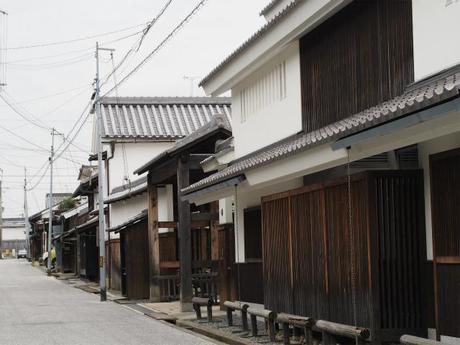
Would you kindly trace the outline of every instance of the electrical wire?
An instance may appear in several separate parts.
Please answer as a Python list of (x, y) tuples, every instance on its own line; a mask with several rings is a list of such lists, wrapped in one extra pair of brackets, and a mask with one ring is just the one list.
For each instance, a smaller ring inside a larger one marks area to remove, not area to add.
[(172, 37), (183, 28), (186, 23), (202, 8), (208, 0), (201, 0), (183, 20), (163, 39), (146, 57), (129, 72), (126, 76), (121, 79), (119, 83), (107, 91), (102, 97), (106, 96), (115, 90), (116, 87), (118, 87), (124, 83), (136, 73), (160, 50), (161, 50)]
[(12, 135), (37, 148), (41, 150), (47, 150), (47, 149), (39, 145), (38, 145), (31, 141), (23, 137), (7, 128), (1, 125), (0, 124), (0, 128)]
[(42, 121), (38, 119), (38, 121), (34, 120), (31, 119), (22, 113), (17, 107), (17, 104), (16, 106), (5, 97), (5, 95), (9, 96), (9, 95), (4, 89), (3, 92), (0, 92), (0, 97), (9, 107), (12, 110), (18, 115), (29, 123), (41, 129), (47, 130), (47, 131), (51, 129), (42, 122)]
[(122, 32), (128, 31), (146, 25), (146, 23), (140, 24), (109, 32), (87, 36), (82, 37), (68, 40), (59, 41), (43, 43), (11, 47), (6, 50), (18, 50), (36, 48), (46, 47), (67, 44), (82, 41), (93, 39), (98, 37), (107, 36)]
[[(134, 43), (132, 47), (127, 51), (116, 67), (114, 67), (112, 71), (105, 79), (101, 84), (101, 88), (105, 84), (116, 71), (125, 63), (132, 53), (139, 51), (140, 48), (145, 38), (152, 27), (163, 15), (171, 4), (173, 0), (168, 0), (157, 15), (149, 22), (146, 28), (142, 31), (142, 35), (138, 41)], [(112, 60), (113, 62), (113, 57)]]

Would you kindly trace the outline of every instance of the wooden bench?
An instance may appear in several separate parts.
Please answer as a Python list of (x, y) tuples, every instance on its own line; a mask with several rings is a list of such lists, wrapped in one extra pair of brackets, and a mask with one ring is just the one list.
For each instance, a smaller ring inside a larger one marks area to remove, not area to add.
[(196, 316), (198, 320), (202, 319), (201, 312), (201, 307), (205, 306), (206, 308), (207, 306), (207, 316), (208, 322), (212, 322), (212, 310), (213, 302), (212, 298), (193, 297), (192, 300), (193, 307), (196, 313)]
[(364, 341), (370, 337), (370, 332), (367, 328), (363, 328), (331, 322), (322, 320), (319, 320), (314, 323), (313, 329), (322, 332), (322, 345), (336, 345), (337, 341), (336, 337), (343, 337), (347, 338), (356, 339), (360, 342)]
[(257, 338), (258, 334), (257, 321), (257, 317), (263, 318), (268, 326), (268, 331), (271, 343), (275, 341), (275, 324), (274, 324), (276, 317), (276, 313), (270, 310), (251, 307), (248, 307), (247, 312), (251, 318), (251, 322), (252, 336)]
[(435, 340), (433, 340), (419, 337), (408, 335), (402, 335), (400, 339), (400, 343), (406, 345), (443, 345), (446, 344)]
[(276, 322), (282, 324), (283, 332), (283, 344), (288, 345), (290, 344), (290, 326), (294, 326), (294, 330), (299, 328), (304, 330), (306, 344), (312, 344), (313, 338), (312, 331), (312, 327), (315, 322), (313, 318), (300, 316), (284, 313), (279, 313), (276, 318)]
[(228, 324), (229, 326), (233, 326), (233, 316), (232, 312), (237, 310), (241, 312), (241, 315), (243, 331), (247, 331), (249, 330), (248, 325), (247, 314), (247, 310), (249, 307), (249, 305), (243, 302), (239, 301), (233, 301), (235, 302), (228, 301), (224, 301), (224, 305), (227, 309), (227, 316)]

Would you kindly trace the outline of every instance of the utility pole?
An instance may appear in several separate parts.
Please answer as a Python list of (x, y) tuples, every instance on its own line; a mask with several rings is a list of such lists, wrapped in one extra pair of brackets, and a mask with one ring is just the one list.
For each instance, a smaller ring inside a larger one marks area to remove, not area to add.
[(53, 172), (54, 150), (54, 138), (57, 133), (56, 129), (52, 127), (51, 131), (52, 141), (49, 161), (50, 163), (50, 189), (48, 203), (49, 201), (49, 219), (48, 244), (48, 249), (47, 272), (49, 276), (51, 273), (51, 252), (52, 240), (52, 236), (53, 210), (52, 212), (53, 206), (53, 201), (52, 203), (53, 195)]
[(113, 53), (114, 49), (104, 48), (99, 47), (99, 43), (96, 41), (96, 67), (95, 90), (95, 100), (94, 104), (97, 121), (97, 144), (98, 166), (98, 193), (99, 215), (99, 226), (98, 230), (99, 240), (99, 266), (100, 288), (100, 298), (101, 302), (106, 301), (107, 297), (106, 278), (106, 266), (105, 243), (105, 225), (104, 202), (104, 190), (105, 186), (104, 179), (104, 171), (102, 139), (102, 118), (100, 106), (100, 89), (99, 66), (99, 51), (108, 51)]
[(25, 166), (24, 169), (24, 220), (26, 235), (27, 255), (27, 259), (30, 259), (30, 225), (28, 215), (27, 191), (27, 170)]
[(2, 244), (3, 238), (2, 240), (3, 224), (3, 213), (2, 194), (2, 189), (3, 175), (3, 171), (4, 170), (0, 169), (1, 173), (0, 184), (0, 261), (3, 257), (3, 249)]

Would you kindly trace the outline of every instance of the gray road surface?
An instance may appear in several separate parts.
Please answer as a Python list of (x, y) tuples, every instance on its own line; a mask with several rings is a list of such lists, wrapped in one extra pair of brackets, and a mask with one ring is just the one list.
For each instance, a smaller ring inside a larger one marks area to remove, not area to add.
[(23, 260), (0, 260), (0, 344), (16, 345), (55, 344), (89, 344), (93, 345), (106, 344), (114, 345), (169, 344), (212, 344), (206, 340), (135, 312), (123, 306), (110, 302), (103, 303), (99, 302), (99, 296), (84, 292), (46, 275)]

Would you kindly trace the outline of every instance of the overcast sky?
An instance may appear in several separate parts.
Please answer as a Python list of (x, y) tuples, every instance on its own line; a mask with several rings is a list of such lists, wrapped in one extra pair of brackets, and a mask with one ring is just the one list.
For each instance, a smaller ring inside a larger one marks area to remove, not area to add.
[[(49, 127), (54, 127), (66, 134), (81, 114), (92, 92), (91, 84), (95, 75), (94, 47), (97, 40), (106, 47), (115, 48), (114, 60), (116, 64), (139, 36), (121, 39), (143, 29), (143, 25), (153, 18), (165, 4), (167, 0), (83, 0), (75, 1), (41, 0), (4, 0), (0, 9), (7, 12), (8, 43), (6, 80), (0, 81), (7, 84), (3, 96), (16, 103), (22, 113), (31, 119), (38, 118)], [(269, 0), (208, 0), (204, 6), (178, 34), (136, 74), (118, 90), (119, 96), (190, 96), (190, 84), (183, 76), (203, 77), (265, 22), (257, 15)], [(0, 100), (0, 125), (38, 145), (34, 146), (0, 128), (0, 167), (3, 171), (3, 197), (4, 217), (20, 216), (23, 212), (23, 166), (27, 167), (31, 186), (38, 182), (37, 170), (45, 164), (49, 153), (38, 147), (49, 148), (51, 141), (50, 131), (29, 124)], [(75, 142), (79, 149), (72, 147), (56, 162), (54, 192), (72, 192), (77, 185), (78, 167), (86, 162), (91, 140), (92, 119), (89, 118)], [(192, 9), (200, 1), (196, 0), (173, 0), (171, 5), (161, 19), (152, 28), (139, 51), (116, 76), (118, 80), (152, 50)], [(34, 190), (28, 193), (29, 215), (45, 208), (45, 195), (49, 190), (49, 172)], [(42, 47), (28, 48), (23, 47), (59, 42), (97, 35), (115, 31), (119, 32), (90, 39)], [(106, 53), (102, 55), (101, 75), (109, 73), (112, 67), (110, 56)], [(194, 95), (203, 95), (203, 91), (198, 88), (195, 80)], [(63, 141), (56, 136), (56, 147)], [(113, 86), (113, 79), (106, 86)]]

